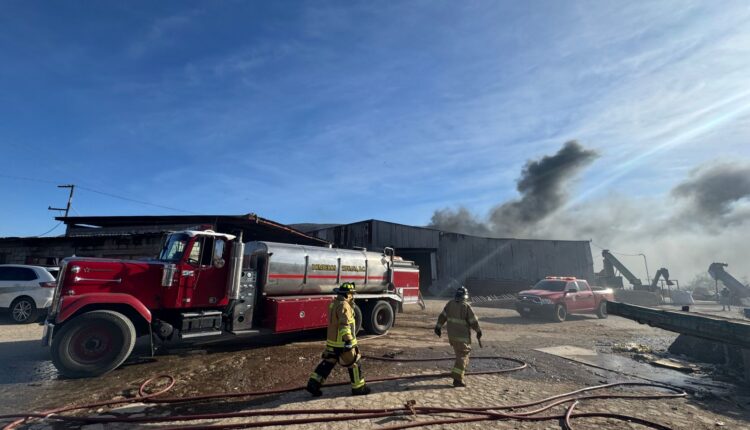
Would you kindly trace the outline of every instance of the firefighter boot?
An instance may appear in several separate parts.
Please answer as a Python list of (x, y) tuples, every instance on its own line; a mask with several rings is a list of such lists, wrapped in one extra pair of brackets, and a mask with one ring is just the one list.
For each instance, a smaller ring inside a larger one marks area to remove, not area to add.
[(359, 357), (356, 357), (356, 362), (351, 365), (348, 369), (348, 371), (350, 378), (352, 390), (352, 395), (365, 395), (370, 394), (371, 390), (366, 384), (362, 371), (361, 363), (359, 361)]
[(318, 397), (322, 396), (321, 386), (320, 382), (316, 380), (311, 378), (312, 379), (309, 379), (306, 387), (306, 391), (307, 391), (314, 397)]
[(453, 387), (465, 387), (467, 386), (464, 381), (458, 379), (454, 379), (453, 382)]
[(363, 386), (358, 388), (353, 388), (352, 391), (352, 395), (356, 396), (363, 395), (367, 395), (371, 393), (371, 388), (366, 385)]

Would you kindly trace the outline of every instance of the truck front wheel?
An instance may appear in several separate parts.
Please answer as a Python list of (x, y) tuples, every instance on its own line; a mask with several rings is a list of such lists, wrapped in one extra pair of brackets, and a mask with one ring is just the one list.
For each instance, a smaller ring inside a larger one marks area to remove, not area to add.
[(128, 358), (134, 347), (136, 339), (136, 330), (131, 320), (125, 316), (117, 312), (105, 310), (86, 312), (66, 323), (54, 337), (51, 350), (53, 364), (63, 376), (71, 378), (98, 376), (113, 370), (119, 366)]
[(392, 326), (394, 322), (395, 316), (393, 308), (387, 301), (380, 300), (372, 304), (367, 306), (364, 317), (363, 323), (365, 330), (369, 333), (377, 335), (385, 334)]
[(560, 304), (558, 304), (554, 307), (553, 316), (553, 320), (557, 322), (563, 322), (566, 320), (567, 316), (567, 310), (565, 306)]

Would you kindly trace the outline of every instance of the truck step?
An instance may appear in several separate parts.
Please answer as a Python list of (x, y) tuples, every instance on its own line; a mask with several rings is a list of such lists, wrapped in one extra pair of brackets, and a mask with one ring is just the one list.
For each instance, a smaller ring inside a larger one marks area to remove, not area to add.
[(250, 330), (243, 330), (229, 331), (228, 333), (232, 334), (233, 335), (239, 336), (256, 335), (261, 333), (261, 330), (256, 329), (252, 329)]
[(179, 336), (183, 339), (189, 339), (203, 337), (217, 336), (222, 334), (224, 332), (220, 331), (203, 331), (205, 332), (183, 333)]

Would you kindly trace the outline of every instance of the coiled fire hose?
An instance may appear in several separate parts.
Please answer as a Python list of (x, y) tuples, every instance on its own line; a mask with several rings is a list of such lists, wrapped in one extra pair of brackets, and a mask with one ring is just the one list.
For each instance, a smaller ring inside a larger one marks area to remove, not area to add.
[[(176, 383), (175, 377), (168, 375), (160, 375), (142, 382), (136, 397), (57, 408), (41, 412), (0, 415), (0, 421), (11, 421), (2, 429), (10, 430), (27, 423), (42, 420), (75, 423), (79, 425), (101, 423), (155, 424), (203, 420), (214, 420), (268, 416), (321, 415), (317, 417), (292, 418), (225, 424), (194, 425), (158, 428), (163, 429), (203, 429), (210, 430), (292, 425), (341, 421), (350, 421), (390, 417), (410, 417), (455, 414), (463, 417), (443, 418), (426, 421), (412, 420), (406, 423), (379, 428), (383, 430), (394, 430), (426, 426), (497, 420), (538, 421), (558, 420), (562, 422), (563, 428), (573, 430), (571, 419), (594, 418), (608, 418), (635, 423), (658, 430), (674, 430), (667, 426), (633, 416), (606, 412), (573, 412), (581, 401), (599, 399), (660, 399), (685, 397), (688, 393), (678, 388), (656, 383), (622, 382), (589, 387), (525, 403), (474, 408), (456, 408), (421, 406), (411, 403), (395, 408), (261, 410), (152, 417), (143, 417), (88, 415), (65, 415), (70, 412), (138, 402), (157, 404), (173, 404), (222, 399), (263, 396), (303, 390), (304, 386), (235, 393), (220, 393), (187, 397), (163, 397)], [(472, 360), (501, 360), (515, 363), (516, 366), (501, 369), (466, 373), (466, 375), (483, 375), (507, 373), (524, 369), (528, 364), (518, 359), (501, 356), (472, 357)], [(449, 377), (451, 373), (432, 373), (426, 374), (388, 377), (368, 380), (369, 383), (443, 377)], [(619, 387), (648, 387), (660, 390), (647, 394), (607, 394), (595, 392)], [(365, 359), (389, 362), (432, 362), (454, 360), (450, 358), (401, 359), (365, 356)], [(551, 409), (569, 403), (563, 414), (541, 414)], [(150, 393), (148, 388), (158, 380), (165, 380), (166, 386)], [(328, 387), (346, 385), (350, 382), (329, 383)], [(537, 408), (523, 411), (517, 410), (533, 408)]]

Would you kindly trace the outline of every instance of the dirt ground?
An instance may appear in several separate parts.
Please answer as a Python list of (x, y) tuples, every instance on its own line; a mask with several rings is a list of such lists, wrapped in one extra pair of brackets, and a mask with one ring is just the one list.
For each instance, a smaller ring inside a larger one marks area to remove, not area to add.
[[(627, 343), (641, 344), (657, 353), (664, 352), (677, 335), (614, 316), (601, 321), (594, 316), (573, 316), (563, 324), (538, 319), (524, 320), (514, 311), (485, 305), (474, 307), (484, 331), (484, 349), (474, 345), (473, 355), (503, 355), (523, 360), (529, 364), (528, 369), (500, 375), (468, 376), (468, 388), (453, 389), (448, 378), (385, 382), (372, 384), (374, 394), (356, 398), (349, 397), (347, 386), (324, 389), (324, 397), (312, 399), (303, 391), (248, 400), (242, 399), (167, 407), (135, 405), (120, 409), (118, 413), (165, 414), (248, 410), (260, 408), (290, 409), (360, 407), (399, 407), (409, 400), (416, 400), (419, 406), (471, 407), (509, 404), (534, 400), (588, 386), (621, 381), (644, 381), (631, 371), (613, 371), (606, 366), (593, 367), (535, 350), (556, 346), (567, 346), (588, 349), (604, 357), (629, 359), (626, 353), (613, 353), (613, 347)], [(162, 374), (171, 374), (178, 380), (169, 397), (178, 397), (202, 394), (258, 390), (303, 385), (318, 361), (323, 345), (321, 332), (248, 340), (167, 351), (154, 357), (135, 359), (110, 374), (98, 378), (75, 380), (60, 379), (49, 360), (49, 352), (39, 344), (43, 328), (37, 324), (19, 326), (6, 323), (0, 325), (0, 414), (48, 408), (134, 395), (143, 379)], [(678, 429), (750, 429), (750, 392), (732, 375), (714, 375), (703, 389), (685, 385), (691, 394), (685, 399), (653, 400), (605, 400), (580, 404), (581, 411), (610, 411), (634, 415)], [(427, 310), (413, 309), (398, 315), (396, 325), (386, 337), (361, 337), (362, 353), (373, 356), (394, 355), (399, 358), (452, 357), (452, 351), (445, 338), (439, 339), (431, 332), (443, 301), (427, 300)], [(366, 378), (448, 371), (453, 362), (393, 363), (364, 360), (363, 365)], [(403, 417), (396, 421), (377, 419), (325, 424), (327, 428), (377, 428), (427, 418)], [(534, 422), (500, 421), (492, 424), (493, 428), (512, 429), (561, 429), (558, 421)], [(640, 428), (633, 424), (596, 419), (575, 421), (575, 429), (620, 428)], [(474, 360), (469, 370), (486, 370), (506, 367), (510, 364)], [(485, 422), (428, 428), (486, 428)], [(331, 382), (348, 380), (346, 373), (337, 367), (330, 378)], [(91, 430), (134, 427), (97, 425), (84, 426)], [(46, 423), (36, 423), (31, 428), (50, 428)], [(320, 424), (309, 424), (298, 428), (319, 428)], [(55, 428), (71, 428), (58, 424), (50, 424)], [(716, 311), (709, 306), (705, 312)]]

